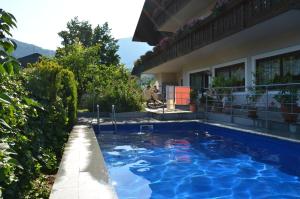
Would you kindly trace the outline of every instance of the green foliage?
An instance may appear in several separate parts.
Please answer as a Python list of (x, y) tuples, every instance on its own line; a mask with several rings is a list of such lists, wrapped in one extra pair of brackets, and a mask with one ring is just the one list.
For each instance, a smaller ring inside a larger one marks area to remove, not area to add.
[[(246, 98), (250, 109), (256, 108), (256, 105), (259, 98), (264, 95), (265, 91), (265, 88), (260, 86), (259, 86), (252, 86), (247, 88), (248, 91), (247, 92)], [(258, 78), (258, 71), (255, 73), (253, 73), (253, 85), (255, 85), (256, 82)]]
[(248, 94), (247, 92), (246, 98), (250, 106), (251, 105), (252, 107), (256, 107), (257, 100), (265, 93), (265, 91), (263, 87), (249, 87), (248, 90)]
[(15, 44), (11, 39), (7, 38), (7, 36), (11, 37), (12, 36), (10, 32), (12, 28), (16, 27), (16, 20), (13, 15), (7, 12), (6, 12), (2, 9), (0, 9), (0, 74), (6, 74), (13, 75), (14, 73), (19, 71), (19, 67), (20, 67), (18, 62), (12, 55), (11, 57), (12, 52), (16, 49), (16, 45)]
[(115, 66), (109, 66), (109, 67), (101, 65), (90, 68), (90, 73), (93, 74), (93, 81), (89, 82), (88, 88), (88, 92), (86, 96), (86, 105), (91, 111), (93, 107), (93, 98), (95, 99), (94, 103), (100, 105), (101, 111), (106, 112), (111, 112), (111, 105), (115, 104), (117, 112), (138, 111), (142, 109), (142, 92), (138, 83), (137, 79), (130, 75), (130, 72), (124, 68), (124, 66), (119, 67)]
[(119, 64), (119, 56), (116, 54), (118, 50), (117, 40), (116, 40), (111, 36), (110, 29), (107, 23), (106, 23), (101, 26), (96, 26), (94, 30), (89, 22), (85, 21), (79, 21), (77, 17), (76, 17), (67, 23), (67, 30), (58, 33), (61, 38), (62, 36), (64, 47), (57, 49), (56, 55), (56, 59), (59, 64), (73, 72), (77, 83), (78, 102), (83, 106), (81, 107), (93, 110), (93, 106), (97, 103), (101, 105), (101, 111), (111, 111), (111, 105), (115, 104), (118, 112), (131, 111), (137, 111), (142, 109), (142, 99), (141, 90), (137, 82), (123, 66)]
[(56, 83), (56, 87), (58, 91), (57, 95), (61, 98), (64, 107), (67, 113), (68, 121), (68, 125), (70, 128), (75, 124), (77, 117), (77, 90), (75, 78), (74, 74), (70, 71), (66, 69), (62, 69), (58, 74), (57, 76)]
[(153, 87), (155, 83), (155, 79), (154, 76), (150, 75), (142, 75), (140, 79), (140, 85), (142, 88), (143, 89), (147, 88), (147, 86), (151, 85), (149, 86)]
[(217, 76), (213, 78), (212, 86), (213, 86), (215, 91), (218, 96), (217, 97), (220, 101), (223, 97), (223, 95), (228, 94), (230, 94), (232, 90), (232, 89), (228, 87), (230, 87), (232, 86), (232, 82), (231, 78), (226, 78), (223, 76)]
[(66, 46), (74, 44), (77, 38), (85, 47), (88, 47), (92, 45), (92, 41), (93, 33), (92, 25), (87, 21), (79, 21), (77, 16), (75, 18), (68, 22), (67, 25), (67, 29), (69, 30), (59, 32), (58, 35), (63, 39), (62, 44), (62, 45)]
[(76, 85), (73, 73), (60, 67), (54, 62), (48, 60), (44, 60), (32, 68), (25, 74), (19, 72), (20, 65), (11, 54), (15, 48), (15, 44), (5, 36), (11, 36), (10, 29), (15, 26), (15, 18), (10, 14), (0, 9), (0, 98), (0, 198), (14, 199), (25, 198), (48, 198), (49, 194), (49, 187), (40, 173), (51, 174), (56, 171), (64, 143), (66, 140), (68, 132), (76, 118), (77, 100)]
[(80, 102), (82, 96), (87, 92), (87, 88), (88, 82), (92, 80), (94, 75), (90, 73), (90, 68), (94, 66), (100, 62), (100, 59), (98, 55), (99, 50), (99, 46), (98, 45), (91, 47), (86, 48), (81, 44), (78, 42), (63, 48), (61, 48), (57, 50), (56, 56), (58, 63), (71, 71), (74, 73), (77, 82), (78, 94), (78, 98)]
[[(18, 193), (22, 192), (24, 186), (20, 186), (22, 182), (26, 182), (34, 174), (33, 169), (37, 162), (32, 157), (31, 149), (29, 144), (31, 136), (29, 127), (27, 125), (28, 118), (35, 117), (36, 111), (34, 107), (27, 103), (25, 99), (26, 93), (19, 80), (17, 75), (13, 76), (18, 70), (19, 65), (15, 58), (11, 56), (16, 46), (7, 36), (11, 36), (10, 29), (16, 26), (14, 16), (1, 9), (0, 10), (0, 88), (0, 168), (0, 196), (7, 198), (18, 198)], [(18, 189), (20, 192), (15, 193)]]
[[(45, 173), (54, 173), (57, 168), (63, 145), (66, 140), (68, 131), (75, 120), (77, 102), (72, 99), (76, 99), (76, 89), (74, 77), (71, 72), (64, 69), (58, 72), (56, 81), (52, 83), (53, 79), (50, 78), (48, 84), (40, 82), (46, 77), (45, 72), (49, 73), (49, 77), (54, 77), (49, 71), (37, 72), (40, 68), (31, 69), (37, 73), (31, 73), (30, 80), (36, 78), (41, 81), (33, 81), (44, 88), (35, 90), (36, 92), (40, 92), (37, 96), (35, 100), (29, 98), (29, 94), (25, 89), (22, 83), (24, 83), (24, 78), (20, 75), (8, 76), (10, 75), (2, 75), (0, 79), (0, 115), (0, 119), (1, 123), (0, 128), (1, 133), (0, 152), (0, 187), (4, 198), (22, 198), (27, 190), (31, 189), (31, 181), (37, 177), (41, 171)], [(57, 84), (56, 85), (57, 96), (53, 95), (54, 88), (53, 84)], [(69, 82), (73, 82), (72, 86), (66, 86)], [(28, 81), (29, 85), (34, 82)]]
[(235, 87), (244, 86), (244, 79), (240, 79), (239, 77), (233, 76), (229, 78), (225, 78), (224, 76), (220, 75), (221, 76), (214, 77), (212, 85), (217, 88), (220, 87)]
[(98, 24), (94, 30), (93, 41), (93, 45), (98, 45), (100, 46), (99, 57), (100, 55), (101, 64), (106, 65), (119, 65), (120, 59), (119, 55), (117, 54), (119, 47), (117, 43), (118, 41), (114, 39), (111, 35), (111, 30), (109, 27), (107, 22), (100, 26)]
[(196, 103), (198, 96), (198, 90), (196, 89), (192, 89), (190, 92), (190, 99), (191, 103)]
[(0, 188), (3, 192), (3, 197), (8, 198), (17, 198), (21, 197), (21, 193), (26, 189), (31, 179), (35, 177), (37, 171), (35, 168), (39, 165), (38, 161), (34, 158), (34, 154), (38, 154), (32, 146), (32, 141), (38, 135), (34, 133), (36, 129), (28, 125), (29, 120), (37, 117), (37, 112), (36, 107), (26, 102), (27, 94), (18, 77), (16, 76), (9, 76), (1, 76), (0, 81), (0, 94), (9, 98), (0, 102), (0, 117), (2, 121), (2, 125), (0, 126), (1, 136), (1, 144), (0, 161), (1, 165), (0, 174)]
[(35, 64), (33, 64), (31, 68), (26, 71), (27, 88), (30, 92), (32, 97), (37, 100), (41, 102), (48, 112), (59, 117), (60, 118), (49, 118), (49, 122), (53, 119), (57, 120), (57, 122), (63, 126), (71, 127), (75, 122), (77, 115), (77, 89), (74, 74), (70, 71), (61, 67), (56, 61), (44, 59), (39, 62)]
[(58, 35), (63, 39), (62, 44), (64, 48), (75, 44), (79, 42), (86, 48), (95, 46), (99, 46), (99, 51), (98, 49), (97, 55), (101, 61), (101, 64), (108, 65), (118, 65), (120, 61), (120, 57), (117, 54), (119, 47), (116, 40), (111, 36), (111, 30), (108, 25), (108, 23), (104, 23), (102, 26), (97, 25), (94, 30), (91, 24), (87, 21), (79, 21), (77, 16), (73, 19), (67, 23), (67, 30), (59, 32)]
[[(298, 86), (288, 85), (290, 86), (279, 86), (274, 88), (278, 88), (279, 87), (280, 89), (278, 94), (274, 96), (274, 99), (281, 104), (282, 107), (286, 107), (290, 111), (292, 111), (294, 109), (295, 112), (295, 107), (297, 107), (297, 101), (299, 100), (299, 96), (298, 94), (299, 90)], [(282, 77), (278, 76), (276, 76), (273, 81), (273, 82), (279, 84), (277, 83), (284, 84), (293, 82), (293, 78), (292, 75), (288, 74)]]
[(56, 56), (58, 63), (73, 72), (78, 86), (78, 97), (79, 101), (83, 107), (93, 110), (93, 102), (101, 104), (102, 110), (100, 111), (111, 111), (111, 104), (115, 104), (118, 111), (136, 111), (141, 110), (142, 104), (141, 91), (135, 78), (133, 78), (127, 70), (122, 66), (111, 65), (109, 66), (99, 64), (100, 58), (97, 56), (100, 46), (97, 45), (92, 47), (85, 47), (79, 42), (58, 50)]
[(31, 189), (29, 190), (25, 193), (23, 198), (26, 199), (30, 199), (37, 198), (35, 199), (49, 198), (49, 191), (51, 187), (52, 186), (48, 184), (51, 183), (51, 179), (48, 177), (44, 175), (41, 175), (33, 181), (31, 183)]

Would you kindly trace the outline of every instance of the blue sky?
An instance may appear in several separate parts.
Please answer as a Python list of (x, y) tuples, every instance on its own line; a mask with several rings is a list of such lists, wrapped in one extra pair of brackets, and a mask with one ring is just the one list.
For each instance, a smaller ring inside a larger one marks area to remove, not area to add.
[(88, 20), (94, 27), (98, 24), (102, 24), (107, 21), (112, 29), (112, 33), (115, 38), (119, 38), (132, 37), (144, 2), (144, 0), (1, 0), (1, 8), (12, 13), (17, 19), (18, 28), (13, 31), (13, 38), (25, 42), (37, 45), (49, 49), (55, 50), (60, 44), (60, 39), (57, 35), (57, 33), (65, 28), (68, 21), (77, 15), (80, 20)]

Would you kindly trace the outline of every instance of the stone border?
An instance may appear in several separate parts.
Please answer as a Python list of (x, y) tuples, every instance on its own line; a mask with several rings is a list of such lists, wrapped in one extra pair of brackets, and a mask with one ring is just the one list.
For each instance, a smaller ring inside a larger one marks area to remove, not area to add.
[(50, 199), (97, 199), (101, 198), (106, 199), (116, 199), (118, 198), (114, 188), (110, 183), (109, 175), (107, 170), (105, 164), (97, 139), (93, 130), (89, 125), (76, 125), (71, 132), (68, 142), (65, 147), (64, 152), (56, 178), (51, 192)]

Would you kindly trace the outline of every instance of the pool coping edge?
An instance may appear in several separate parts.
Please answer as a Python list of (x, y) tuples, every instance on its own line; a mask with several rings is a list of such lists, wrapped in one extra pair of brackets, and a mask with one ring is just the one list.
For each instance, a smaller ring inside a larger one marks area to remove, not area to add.
[(107, 199), (118, 199), (114, 186), (112, 186), (111, 182), (100, 147), (93, 128), (88, 123), (74, 126), (64, 150), (63, 156), (61, 160), (58, 172), (50, 194), (50, 199), (61, 199), (70, 198), (87, 199), (85, 198), (94, 199), (101, 197)]

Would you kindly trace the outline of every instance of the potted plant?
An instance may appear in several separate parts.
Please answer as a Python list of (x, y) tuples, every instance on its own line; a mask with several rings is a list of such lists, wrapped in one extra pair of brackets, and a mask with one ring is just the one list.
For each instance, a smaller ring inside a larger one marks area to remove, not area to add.
[[(257, 108), (255, 102), (251, 103), (250, 103), (247, 108), (248, 110), (248, 117), (254, 119), (258, 118), (257, 113)], [(251, 95), (250, 99), (252, 97)], [(251, 101), (253, 100), (248, 100)]]
[(280, 103), (281, 107), (280, 109), (285, 122), (289, 123), (293, 123), (297, 122), (298, 117), (299, 109), (297, 102), (299, 99), (298, 95), (298, 91), (297, 89), (292, 87), (287, 87), (289, 88), (284, 88), (281, 90), (280, 90), (278, 94), (274, 97), (276, 101)]
[(197, 110), (197, 105), (198, 91), (195, 89), (191, 89), (190, 94), (190, 111), (192, 112), (196, 112)]
[(250, 87), (248, 89), (248, 93), (246, 97), (247, 98), (247, 102), (248, 106), (247, 105), (248, 113), (248, 117), (254, 119), (256, 119), (258, 117), (257, 114), (257, 108), (256, 103), (257, 105), (257, 99), (261, 96), (262, 92), (260, 88)]
[(231, 110), (230, 110), (232, 105), (233, 99), (232, 91), (233, 91), (231, 87), (232, 85), (233, 78), (225, 78), (225, 77), (221, 75), (214, 77), (214, 78), (212, 83), (214, 92), (215, 98), (213, 105), (213, 110), (217, 112), (231, 112)]
[[(257, 102), (258, 98), (262, 96), (263, 95), (265, 91), (263, 87), (262, 87), (256, 86), (258, 87), (248, 87), (247, 96), (246, 94), (247, 103), (248, 117), (254, 119), (258, 118), (257, 111)], [(258, 83), (256, 82), (258, 78), (258, 77), (262, 75), (262, 71), (258, 70), (254, 73), (253, 74), (253, 83), (254, 85)]]
[(213, 103), (214, 99), (206, 93), (204, 95), (203, 93), (200, 99), (200, 106), (201, 110), (205, 111), (207, 109), (211, 108), (211, 107)]
[[(282, 117), (283, 117), (285, 122), (289, 123), (293, 123), (297, 122), (298, 117), (299, 109), (297, 102), (299, 99), (298, 92), (299, 88), (290, 85), (288, 86), (282, 86), (279, 92), (274, 98), (279, 104), (280, 102), (280, 109), (282, 113)], [(294, 82), (293, 77), (292, 75), (288, 73), (284, 77), (276, 76), (274, 78), (273, 83), (278, 83), (278, 82), (283, 84), (285, 83), (289, 83)]]
[(231, 1), (229, 0), (217, 0), (215, 5), (212, 10), (212, 14), (215, 16), (219, 15), (225, 7), (226, 5), (227, 4)]

